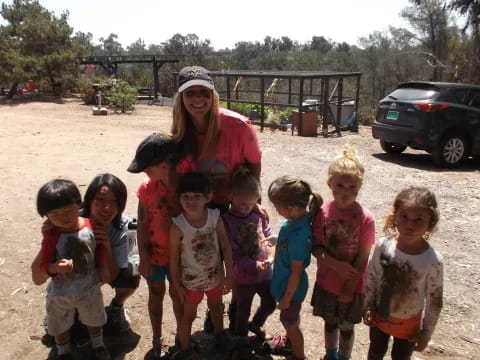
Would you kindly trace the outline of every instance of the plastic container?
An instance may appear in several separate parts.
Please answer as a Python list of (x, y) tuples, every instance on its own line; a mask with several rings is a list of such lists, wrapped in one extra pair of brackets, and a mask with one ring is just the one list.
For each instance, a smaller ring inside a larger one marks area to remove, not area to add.
[(132, 219), (128, 224), (128, 228), (127, 237), (129, 252), (128, 256), (129, 266), (130, 271), (133, 276), (137, 276), (139, 273), (138, 269), (140, 260), (138, 249), (137, 240), (137, 223), (136, 219)]

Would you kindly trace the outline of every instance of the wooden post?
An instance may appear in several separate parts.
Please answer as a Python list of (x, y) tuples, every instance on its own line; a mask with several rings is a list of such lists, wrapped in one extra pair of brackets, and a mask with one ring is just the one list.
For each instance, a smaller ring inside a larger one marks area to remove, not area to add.
[(264, 97), (265, 89), (264, 78), (265, 77), (261, 76), (260, 87), (260, 93), (261, 111), (261, 130), (263, 133), (264, 125), (265, 110), (264, 107)]
[(292, 80), (290, 77), (288, 80), (288, 104), (291, 104), (292, 98), (291, 91), (292, 93)]
[(338, 82), (337, 95), (337, 120), (335, 124), (336, 131), (339, 135), (340, 133), (340, 126), (342, 110), (343, 94), (343, 77), (341, 77)]
[(323, 109), (322, 116), (323, 120), (322, 127), (322, 133), (323, 137), (328, 137), (328, 121), (327, 117), (329, 104), (329, 79), (327, 76), (324, 81), (323, 91)]
[(230, 109), (231, 109), (230, 94), (230, 77), (231, 76), (227, 75), (226, 84), (227, 100), (227, 108)]
[(153, 69), (154, 87), (154, 97), (157, 101), (158, 100), (159, 86), (159, 78), (158, 73), (159, 67), (156, 59), (154, 55), (153, 57)]
[(304, 81), (304, 79), (302, 76), (300, 79), (299, 99), (299, 108), (298, 127), (298, 132), (297, 130), (298, 135), (301, 135), (303, 132), (303, 118), (302, 113), (303, 107), (302, 109), (303, 103)]

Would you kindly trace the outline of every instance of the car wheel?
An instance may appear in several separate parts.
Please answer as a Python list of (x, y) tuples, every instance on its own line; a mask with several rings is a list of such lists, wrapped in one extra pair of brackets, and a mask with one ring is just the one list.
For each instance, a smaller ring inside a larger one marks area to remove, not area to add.
[(457, 167), (466, 159), (467, 155), (468, 143), (464, 136), (457, 134), (453, 134), (447, 136), (442, 139), (437, 147), (433, 149), (432, 154), (433, 160), (436, 165), (449, 168), (453, 168)]
[(387, 153), (402, 153), (406, 148), (406, 146), (394, 143), (387, 142), (383, 140), (380, 140), (380, 144), (382, 149)]

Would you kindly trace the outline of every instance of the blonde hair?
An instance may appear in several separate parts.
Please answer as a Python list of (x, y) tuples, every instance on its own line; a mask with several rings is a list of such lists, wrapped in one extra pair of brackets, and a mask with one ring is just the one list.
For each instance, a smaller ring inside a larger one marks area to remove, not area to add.
[(345, 175), (350, 176), (356, 179), (361, 183), (363, 183), (364, 171), (365, 171), (363, 166), (358, 159), (356, 151), (354, 147), (350, 145), (346, 145), (344, 149), (342, 150), (342, 154), (333, 161), (330, 165), (328, 171), (328, 182), (330, 182), (334, 176)]
[(214, 152), (220, 137), (220, 132), (221, 124), (219, 110), (219, 96), (215, 89), (212, 90), (213, 99), (211, 108), (207, 116), (207, 128), (204, 145), (200, 150), (195, 137), (196, 131), (194, 125), (184, 105), (182, 98), (182, 93), (175, 94), (173, 109), (173, 119), (171, 129), (171, 136), (176, 142), (182, 144), (187, 155), (188, 154), (192, 154), (198, 159)]
[(396, 197), (393, 203), (393, 206), (390, 212), (385, 219), (385, 224), (383, 230), (386, 236), (394, 236), (398, 234), (398, 228), (395, 220), (395, 216), (400, 207), (406, 206), (409, 207), (417, 207), (425, 209), (429, 211), (431, 217), (430, 220), (430, 224), (428, 230), (423, 237), (425, 240), (429, 240), (438, 223), (440, 214), (436, 198), (433, 192), (424, 187), (416, 187), (412, 186), (401, 191)]
[(318, 212), (323, 203), (323, 199), (318, 193), (313, 192), (309, 183), (295, 176), (285, 175), (274, 180), (270, 185), (268, 191), (268, 195), (270, 200), (273, 204), (285, 207), (290, 206), (296, 206), (304, 208), (308, 206), (312, 220)]

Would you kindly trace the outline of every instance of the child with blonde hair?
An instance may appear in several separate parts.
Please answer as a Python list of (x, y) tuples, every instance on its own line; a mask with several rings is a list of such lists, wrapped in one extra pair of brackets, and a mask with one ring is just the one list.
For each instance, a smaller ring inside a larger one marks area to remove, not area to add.
[(291, 344), (293, 354), (285, 359), (294, 360), (306, 359), (304, 351), (304, 340), (300, 325), (300, 310), (308, 289), (308, 279), (306, 271), (311, 259), (312, 240), (311, 218), (315, 216), (323, 201), (320, 195), (313, 192), (308, 183), (294, 176), (282, 176), (271, 183), (268, 190), (268, 196), (278, 213), (287, 219), (281, 225), (275, 252), (273, 275), (271, 285), (271, 293), (278, 302), (277, 306), (280, 310), (280, 320), (286, 331), (287, 336), (280, 335), (273, 338), (272, 351), (284, 351), (288, 340)]
[(430, 190), (420, 187), (411, 187), (401, 191), (395, 198), (392, 211), (387, 217), (384, 229), (385, 235), (377, 243), (368, 268), (366, 287), (364, 323), (370, 326), (370, 343), (368, 360), (382, 360), (387, 350), (390, 335), (394, 338), (391, 356), (393, 360), (410, 359), (413, 351), (421, 351), (426, 348), (436, 325), (442, 307), (443, 287), (443, 266), (441, 256), (427, 243), (439, 220), (439, 211), (435, 196)]
[(354, 148), (347, 146), (343, 151), (342, 155), (333, 161), (329, 167), (327, 183), (332, 192), (333, 200), (323, 205), (322, 210), (314, 219), (313, 228), (315, 243), (312, 254), (317, 258), (317, 272), (316, 281), (311, 301), (313, 308), (313, 314), (324, 319), (324, 331), (326, 354), (325, 359), (343, 360), (350, 359), (354, 342), (354, 325), (362, 320), (363, 288), (366, 268), (371, 247), (375, 241), (375, 234), (374, 217), (366, 208), (357, 202), (357, 196), (363, 182), (364, 168), (358, 159)]

